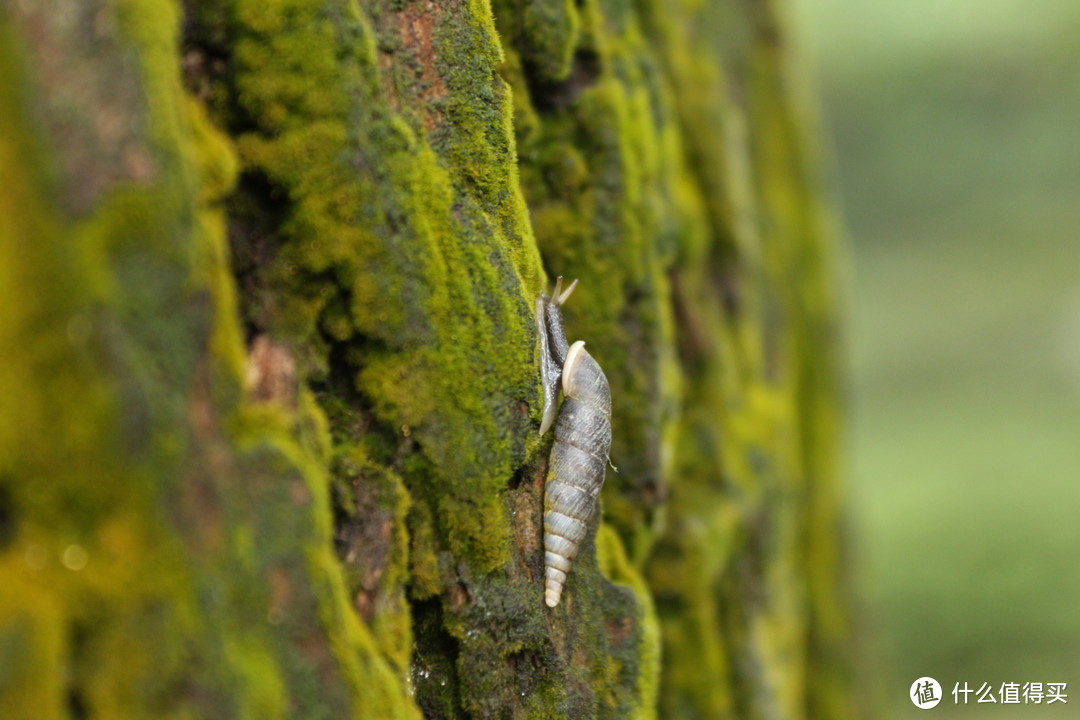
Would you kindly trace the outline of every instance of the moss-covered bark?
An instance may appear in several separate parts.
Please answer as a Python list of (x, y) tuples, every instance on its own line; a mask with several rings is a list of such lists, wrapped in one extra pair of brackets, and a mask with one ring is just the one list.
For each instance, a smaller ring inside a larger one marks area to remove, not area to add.
[[(852, 717), (849, 632), (840, 540), (832, 241), (807, 145), (784, 27), (772, 2), (319, 0), (1, 0), (0, 5), (0, 594), (0, 718), (447, 718)], [(556, 610), (542, 604), (541, 510), (549, 440), (537, 434), (541, 404), (533, 301), (555, 274), (582, 279), (565, 312), (571, 339), (585, 339), (612, 381), (614, 444), (602, 509)]]

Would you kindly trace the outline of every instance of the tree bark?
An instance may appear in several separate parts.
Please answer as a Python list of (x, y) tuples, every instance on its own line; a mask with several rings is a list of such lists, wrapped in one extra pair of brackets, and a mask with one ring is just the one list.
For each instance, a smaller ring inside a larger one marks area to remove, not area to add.
[[(0, 0), (0, 583), (0, 718), (854, 718), (855, 713), (839, 485), (835, 252), (787, 30), (774, 0), (691, 3), (597, 0)], [(565, 311), (570, 340), (585, 339), (612, 384), (614, 440), (601, 506), (556, 609), (543, 605), (542, 494), (552, 439), (537, 433), (542, 405), (534, 302), (556, 274), (581, 280)]]

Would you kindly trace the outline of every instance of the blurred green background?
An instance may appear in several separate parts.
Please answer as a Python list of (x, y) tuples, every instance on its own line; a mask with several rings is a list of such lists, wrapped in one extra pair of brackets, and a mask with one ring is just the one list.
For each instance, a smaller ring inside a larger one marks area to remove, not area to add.
[[(806, 46), (815, 63), (853, 257), (849, 299), (853, 369), (852, 486), (859, 572), (876, 670), (871, 673), (883, 718), (926, 717), (907, 698), (908, 686), (921, 675), (934, 676), (945, 688), (945, 701), (932, 711), (940, 717), (1043, 718), (1080, 717), (1080, 234), (1080, 2), (1072, 0), (793, 0)], [(988, 705), (954, 706), (951, 691), (956, 681), (973, 686), (1011, 682), (1068, 682), (1069, 705)]]

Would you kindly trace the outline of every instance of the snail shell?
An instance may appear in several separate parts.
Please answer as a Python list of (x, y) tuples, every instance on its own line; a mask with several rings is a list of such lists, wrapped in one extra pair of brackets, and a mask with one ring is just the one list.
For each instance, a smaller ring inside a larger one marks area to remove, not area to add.
[(557, 283), (554, 299), (543, 294), (538, 302), (538, 316), (541, 328), (541, 373), (545, 391), (545, 412), (541, 432), (546, 431), (554, 414), (554, 399), (560, 383), (564, 398), (555, 426), (555, 441), (551, 451), (545, 489), (544, 518), (545, 575), (545, 602), (549, 608), (558, 605), (567, 576), (599, 505), (598, 497), (604, 480), (611, 442), (611, 401), (609, 384), (600, 366), (579, 341), (567, 348), (559, 307), (573, 290), (574, 284), (560, 296)]

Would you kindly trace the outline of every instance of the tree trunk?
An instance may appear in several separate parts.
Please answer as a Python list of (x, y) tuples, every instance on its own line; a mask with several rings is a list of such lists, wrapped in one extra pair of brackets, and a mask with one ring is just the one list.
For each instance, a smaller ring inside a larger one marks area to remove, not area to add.
[[(834, 250), (805, 128), (785, 25), (773, 0), (701, 3), (533, 0), (0, 0), (0, 667), (0, 718), (25, 718), (853, 718), (849, 627), (839, 515)], [(557, 274), (581, 280), (564, 313), (571, 342), (583, 338), (611, 381), (614, 437), (602, 503), (556, 609), (543, 605), (543, 491), (552, 439), (537, 433), (542, 405), (535, 300)]]

